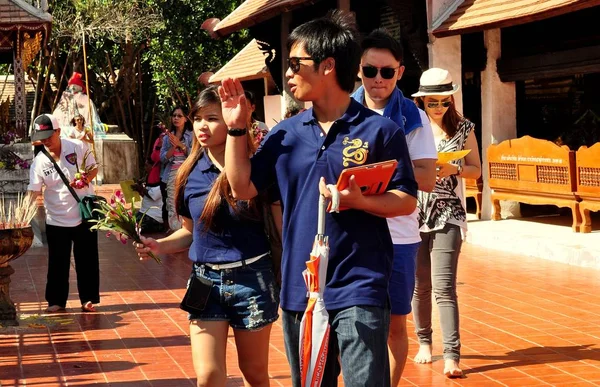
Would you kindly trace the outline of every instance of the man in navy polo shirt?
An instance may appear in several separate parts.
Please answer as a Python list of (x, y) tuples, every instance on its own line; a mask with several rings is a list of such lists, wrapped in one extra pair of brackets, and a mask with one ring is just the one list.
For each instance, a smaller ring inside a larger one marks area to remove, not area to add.
[(354, 181), (347, 190), (340, 191), (340, 206), (352, 208), (326, 217), (326, 228), (330, 243), (330, 258), (324, 300), (330, 316), (331, 332), (327, 366), (324, 372), (323, 386), (336, 386), (339, 369), (337, 358), (339, 353), (346, 386), (390, 386), (387, 341), (389, 321), (388, 283), (392, 268), (392, 243), (385, 218), (409, 214), (415, 209), (417, 189), (403, 131), (396, 124), (350, 99), (360, 60), (360, 49), (351, 15), (338, 11), (328, 17), (314, 20), (297, 27), (288, 38), (289, 67), (286, 73), (290, 90), (299, 101), (312, 101), (312, 108), (278, 124), (267, 136), (261, 149), (249, 161), (245, 125), (247, 112), (241, 85), (237, 80), (225, 79), (220, 90), (224, 118), (230, 129), (227, 141), (225, 168), (234, 196), (240, 199), (249, 199), (276, 183), (279, 190), (283, 211), (283, 246), (281, 303), (285, 343), (294, 386), (300, 386), (299, 359), (299, 331), (302, 314), (307, 305), (306, 290), (302, 275), (316, 233), (320, 179), (333, 184), (345, 168), (393, 159), (398, 160), (398, 166), (386, 193), (378, 196), (363, 196)]

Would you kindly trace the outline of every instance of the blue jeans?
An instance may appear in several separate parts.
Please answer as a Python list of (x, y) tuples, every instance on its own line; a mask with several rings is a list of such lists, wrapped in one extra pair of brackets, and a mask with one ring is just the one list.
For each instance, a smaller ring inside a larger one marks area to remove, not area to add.
[[(390, 375), (387, 344), (390, 316), (390, 309), (368, 306), (355, 306), (349, 308), (329, 311), (329, 320), (331, 329), (327, 361), (321, 386), (333, 387), (337, 386), (337, 379), (340, 372), (340, 365), (338, 361), (339, 354), (345, 387), (362, 387), (367, 386), (390, 387)], [(287, 359), (290, 365), (292, 382), (294, 387), (301, 387), (299, 352), (300, 323), (304, 312), (282, 310), (282, 322)]]
[(201, 314), (189, 314), (189, 320), (216, 321), (228, 321), (231, 327), (240, 330), (258, 330), (278, 319), (279, 296), (278, 289), (273, 272), (273, 262), (268, 256), (245, 266), (231, 269), (215, 270), (201, 263), (194, 263), (190, 277), (194, 275), (210, 279), (213, 283), (209, 298), (205, 308)]

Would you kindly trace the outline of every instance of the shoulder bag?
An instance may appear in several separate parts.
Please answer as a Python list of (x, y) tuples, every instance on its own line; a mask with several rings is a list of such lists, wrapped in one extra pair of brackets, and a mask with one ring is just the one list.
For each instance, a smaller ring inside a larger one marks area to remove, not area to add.
[(79, 208), (82, 220), (82, 222), (88, 222), (91, 220), (99, 220), (103, 215), (95, 209), (99, 210), (102, 208), (99, 202), (107, 202), (104, 197), (96, 195), (86, 195), (80, 199), (79, 197), (54, 159), (47, 151), (44, 146), (41, 151), (43, 153), (49, 158), (57, 172), (72, 195), (78, 203)]

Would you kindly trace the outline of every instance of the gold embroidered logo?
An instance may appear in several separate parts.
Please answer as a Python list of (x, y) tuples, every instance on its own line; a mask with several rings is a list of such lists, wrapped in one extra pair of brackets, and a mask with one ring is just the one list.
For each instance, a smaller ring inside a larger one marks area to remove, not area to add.
[(368, 152), (368, 142), (364, 142), (360, 139), (355, 139), (351, 140), (347, 137), (345, 137), (342, 143), (345, 147), (342, 152), (343, 156), (343, 166), (348, 167), (350, 162), (351, 162), (357, 165), (361, 165), (365, 163), (367, 158)]

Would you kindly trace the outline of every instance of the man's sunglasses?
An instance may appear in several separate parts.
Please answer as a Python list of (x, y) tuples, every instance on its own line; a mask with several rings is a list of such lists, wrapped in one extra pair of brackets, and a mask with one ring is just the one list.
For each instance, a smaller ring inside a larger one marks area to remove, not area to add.
[(379, 72), (383, 79), (392, 79), (395, 75), (398, 68), (394, 68), (386, 67), (379, 68), (372, 66), (362, 66), (362, 71), (363, 75), (367, 78), (375, 78)]
[(427, 103), (427, 107), (430, 109), (434, 109), (440, 107), (447, 108), (452, 105), (452, 101), (448, 100), (450, 101), (436, 102), (431, 102)]
[(294, 73), (298, 73), (300, 69), (301, 61), (306, 60), (313, 60), (313, 58), (311, 57), (289, 57), (288, 60), (288, 66), (292, 71)]

